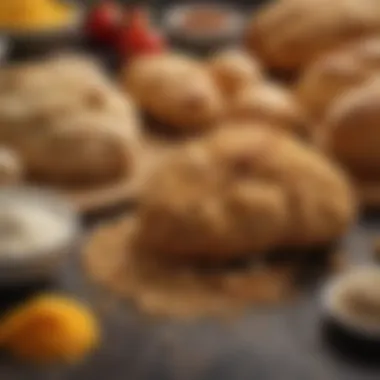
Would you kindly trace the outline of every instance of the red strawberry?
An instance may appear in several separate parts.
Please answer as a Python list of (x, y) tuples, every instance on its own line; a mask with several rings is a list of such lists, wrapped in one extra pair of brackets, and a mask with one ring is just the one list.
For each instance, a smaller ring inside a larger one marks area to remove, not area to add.
[(133, 30), (125, 29), (119, 36), (119, 51), (122, 56), (136, 55), (145, 54), (154, 54), (162, 52), (164, 50), (165, 46), (164, 42), (160, 35), (152, 31), (147, 31)]
[(127, 22), (120, 31), (118, 38), (119, 41), (118, 46), (120, 54), (124, 57), (129, 56), (133, 56), (143, 54), (154, 54), (162, 52), (165, 48), (165, 41), (159, 33), (151, 27), (148, 15), (142, 10), (135, 9), (129, 12)]
[(107, 0), (102, 3), (94, 8), (90, 13), (87, 20), (86, 26), (86, 30), (90, 37), (100, 42), (113, 42), (117, 34), (117, 31), (121, 21), (122, 11), (119, 5), (115, 2), (111, 0)]

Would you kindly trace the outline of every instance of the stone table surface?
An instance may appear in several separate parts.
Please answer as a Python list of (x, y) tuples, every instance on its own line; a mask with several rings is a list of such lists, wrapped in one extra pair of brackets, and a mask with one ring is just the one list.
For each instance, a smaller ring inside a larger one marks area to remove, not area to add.
[[(323, 337), (321, 325), (320, 285), (289, 305), (270, 309), (249, 310), (241, 317), (229, 322), (210, 319), (185, 323), (146, 319), (132, 309), (106, 294), (101, 294), (85, 280), (80, 266), (79, 253), (75, 251), (64, 269), (57, 286), (90, 302), (99, 316), (103, 327), (104, 339), (101, 348), (83, 364), (74, 368), (55, 368), (43, 369), (29, 368), (5, 359), (0, 360), (0, 380), (211, 380), (376, 380), (380, 379), (380, 369), (367, 367), (339, 354)], [(378, 218), (370, 218), (360, 222), (347, 237), (344, 247), (353, 263), (362, 264), (371, 260), (373, 239), (378, 234), (380, 223)]]

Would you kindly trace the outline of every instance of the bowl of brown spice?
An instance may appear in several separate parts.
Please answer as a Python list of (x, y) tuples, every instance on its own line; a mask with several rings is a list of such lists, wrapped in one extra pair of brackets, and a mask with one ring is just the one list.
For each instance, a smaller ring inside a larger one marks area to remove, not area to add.
[(174, 6), (167, 11), (163, 18), (163, 27), (176, 46), (202, 54), (206, 54), (220, 48), (237, 44), (241, 38), (242, 33), (245, 25), (245, 18), (236, 8), (232, 8), (225, 5), (209, 2), (211, 3), (202, 3), (179, 5)]

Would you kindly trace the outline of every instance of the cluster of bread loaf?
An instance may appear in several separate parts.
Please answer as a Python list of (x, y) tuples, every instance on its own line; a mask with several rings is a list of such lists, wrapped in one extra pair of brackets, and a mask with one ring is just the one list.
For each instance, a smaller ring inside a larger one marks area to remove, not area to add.
[[(380, 0), (278, 0), (270, 2), (255, 13), (249, 22), (242, 46), (216, 53), (205, 59), (168, 51), (159, 55), (138, 57), (130, 61), (121, 74), (120, 83), (127, 99), (132, 99), (142, 119), (152, 121), (152, 129), (159, 127), (180, 136), (171, 152), (153, 168), (139, 193), (140, 206), (128, 222), (108, 231), (110, 241), (113, 233), (119, 234), (119, 255), (107, 256), (107, 262), (113, 261), (114, 273), (110, 269), (101, 280), (110, 283), (122, 272), (129, 275), (121, 286), (124, 293), (144, 307), (148, 304), (169, 308), (167, 300), (174, 294), (182, 300), (181, 287), (170, 278), (178, 277), (192, 289), (206, 289), (207, 303), (213, 303), (216, 287), (219, 295), (225, 292), (225, 280), (233, 262), (245, 263), (242, 277), (253, 279), (252, 261), (266, 271), (269, 267), (267, 259), (273, 251), (285, 251), (294, 258), (300, 252), (307, 254), (310, 248), (329, 246), (343, 236), (355, 219), (357, 211), (355, 189), (350, 182), (371, 183), (378, 181), (380, 174)], [(156, 268), (173, 268), (154, 280), (151, 272), (145, 272), (144, 262)], [(204, 275), (200, 268), (218, 268), (216, 277)], [(204, 281), (205, 288), (193, 284), (193, 280)], [(250, 281), (241, 290), (251, 287)]]
[(243, 50), (234, 49), (219, 52), (206, 61), (197, 60), (189, 56), (171, 53), (155, 57), (144, 57), (134, 60), (124, 71), (122, 80), (125, 88), (142, 110), (172, 131), (187, 134), (203, 132), (211, 129), (228, 120), (239, 122), (244, 121), (250, 122), (261, 120), (268, 121), (273, 127), (298, 132), (304, 123), (302, 111), (291, 92), (281, 85), (270, 80), (264, 73), (263, 69), (256, 59)]
[(229, 261), (249, 256), (256, 257), (279, 248), (295, 248), (306, 249), (313, 246), (324, 247), (343, 235), (355, 216), (355, 202), (352, 190), (346, 178), (339, 168), (316, 150), (307, 146), (288, 135), (269, 128), (264, 122), (251, 125), (234, 125), (235, 128), (220, 128), (199, 141), (189, 142), (175, 150), (167, 160), (158, 166), (141, 195), (141, 206), (137, 214), (138, 222), (134, 237), (136, 252), (149, 252), (182, 260), (204, 260)]
[[(144, 159), (144, 151), (138, 148), (144, 137), (143, 120), (153, 121), (170, 132), (193, 138), (179, 143), (170, 156), (154, 169), (140, 192), (142, 206), (138, 211), (134, 242), (141, 250), (188, 257), (214, 255), (228, 259), (241, 254), (268, 251), (280, 246), (306, 246), (327, 244), (342, 235), (355, 216), (355, 202), (346, 176), (333, 161), (337, 159), (357, 177), (375, 180), (380, 172), (380, 127), (378, 120), (380, 97), (380, 43), (380, 2), (376, 0), (276, 0), (254, 14), (245, 35), (245, 47), (218, 52), (206, 60), (168, 51), (157, 55), (138, 57), (127, 63), (117, 86), (94, 62), (78, 57), (62, 57), (1, 69), (0, 74), (0, 142), (16, 152), (24, 164), (27, 176), (49, 183), (73, 184), (107, 183), (119, 178), (132, 176), (136, 163)], [(297, 73), (296, 83), (281, 83), (269, 75), (272, 71)]]
[(380, 3), (376, 0), (338, 0), (331, 2), (324, 0), (278, 0), (263, 7), (251, 20), (247, 34), (247, 44), (250, 50), (260, 57), (263, 63), (272, 70), (296, 73), (299, 77), (294, 93), (308, 118), (308, 124), (313, 131), (318, 143), (343, 164), (355, 177), (363, 181), (377, 182), (380, 171), (380, 152), (378, 148), (380, 141), (380, 129), (377, 125), (380, 82), (377, 78), (379, 74), (380, 64)]
[[(229, 259), (244, 252), (263, 252), (280, 246), (324, 244), (339, 237), (354, 218), (355, 203), (345, 176), (333, 161), (338, 161), (356, 177), (375, 180), (380, 172), (380, 127), (377, 122), (380, 82), (376, 78), (380, 68), (380, 34), (380, 3), (376, 0), (338, 0), (332, 3), (324, 0), (278, 0), (270, 3), (254, 14), (247, 28), (243, 48), (220, 52), (205, 61), (173, 53), (135, 59), (123, 72), (122, 85), (141, 110), (169, 130), (182, 134), (202, 134), (199, 138), (178, 148), (171, 157), (156, 169), (141, 196), (144, 201), (138, 216), (139, 221), (135, 241), (139, 249), (170, 255), (193, 257), (212, 255)], [(273, 80), (272, 73), (290, 74), (294, 81), (286, 84)], [(306, 135), (310, 138), (307, 144), (298, 137)]]

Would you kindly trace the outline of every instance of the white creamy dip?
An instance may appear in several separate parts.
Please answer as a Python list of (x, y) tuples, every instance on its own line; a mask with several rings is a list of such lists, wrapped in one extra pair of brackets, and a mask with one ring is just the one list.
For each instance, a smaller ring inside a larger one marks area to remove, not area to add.
[(325, 293), (325, 305), (328, 311), (334, 318), (348, 327), (355, 329), (356, 331), (369, 333), (371, 335), (380, 336), (380, 269), (375, 266), (366, 266), (353, 269), (347, 273), (343, 274), (331, 282)]
[(65, 217), (54, 212), (54, 210), (26, 199), (15, 198), (13, 201), (11, 197), (5, 202), (0, 202), (0, 259), (5, 256), (14, 257), (22, 257), (29, 254), (48, 253), (48, 251), (66, 243), (71, 238), (72, 232), (72, 227)]

